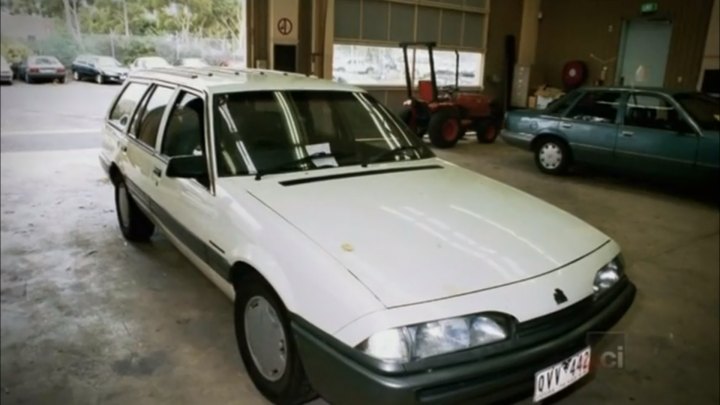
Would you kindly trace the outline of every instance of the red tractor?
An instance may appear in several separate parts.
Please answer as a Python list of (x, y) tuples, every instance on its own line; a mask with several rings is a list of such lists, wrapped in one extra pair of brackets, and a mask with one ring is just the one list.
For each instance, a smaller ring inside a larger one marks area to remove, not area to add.
[[(479, 142), (486, 143), (494, 142), (498, 134), (500, 121), (498, 113), (494, 107), (490, 98), (482, 94), (476, 93), (460, 92), (458, 84), (459, 62), (459, 55), (456, 49), (455, 86), (444, 86), (439, 93), (437, 85), (433, 54), (434, 42), (403, 42), (399, 44), (403, 51), (408, 99), (403, 103), (404, 107), (400, 114), (401, 119), (420, 137), (427, 133), (432, 144), (439, 148), (448, 148), (453, 146), (464, 136), (466, 131), (474, 131)], [(408, 47), (419, 47), (426, 47), (429, 54), (430, 80), (419, 80), (417, 97), (413, 96), (412, 85), (412, 80), (408, 58)]]

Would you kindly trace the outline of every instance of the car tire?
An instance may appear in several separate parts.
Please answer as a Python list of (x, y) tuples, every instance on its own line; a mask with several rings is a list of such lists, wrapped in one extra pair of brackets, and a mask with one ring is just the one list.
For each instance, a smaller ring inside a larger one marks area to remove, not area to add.
[(27, 72), (24, 75), (24, 81), (29, 84), (32, 84), (33, 82), (32, 78), (29, 76)]
[(484, 119), (478, 121), (475, 127), (476, 136), (479, 143), (494, 143), (497, 138), (499, 132), (497, 122), (491, 119)]
[(128, 191), (127, 187), (123, 179), (119, 179), (115, 187), (115, 198), (117, 217), (120, 228), (123, 235), (127, 240), (135, 242), (144, 242), (148, 241), (154, 232), (155, 226), (137, 205), (133, 198)]
[(60, 79), (58, 80), (60, 84), (65, 84), (66, 82), (66, 77), (60, 77), (62, 78), (58, 78)]
[[(299, 404), (307, 402), (317, 396), (310, 385), (303, 367), (289, 322), (285, 306), (269, 284), (259, 275), (251, 274), (244, 277), (236, 286), (236, 293), (234, 315), (237, 344), (244, 364), (248, 374), (258, 390), (274, 404)], [(267, 350), (265, 345), (277, 349)]]
[(555, 137), (547, 137), (539, 141), (535, 148), (535, 162), (539, 170), (544, 173), (558, 175), (566, 173), (571, 161), (571, 151), (567, 144), (559, 138)]
[(460, 121), (455, 110), (451, 109), (444, 109), (436, 112), (431, 116), (428, 128), (428, 133), (432, 144), (439, 148), (448, 148), (454, 146), (458, 141), (460, 137), (461, 127)]
[(79, 72), (75, 71), (73, 71), (72, 74), (73, 80), (76, 81), (80, 81), (81, 79)]
[(100, 74), (96, 74), (95, 77), (95, 82), (98, 84), (103, 84), (104, 82), (103, 76)]

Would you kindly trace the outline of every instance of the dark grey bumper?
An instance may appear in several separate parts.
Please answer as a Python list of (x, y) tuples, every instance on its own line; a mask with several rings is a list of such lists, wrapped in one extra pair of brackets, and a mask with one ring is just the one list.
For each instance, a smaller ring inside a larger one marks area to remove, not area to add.
[(562, 320), (545, 322), (541, 335), (526, 339), (533, 342), (522, 342), (524, 338), (520, 337), (511, 349), (495, 354), (486, 350), (482, 357), (475, 354), (474, 350), (465, 351), (460, 362), (456, 353), (451, 364), (437, 365), (414, 371), (390, 370), (380, 364), (372, 364), (372, 360), (358, 351), (344, 345), (300, 318), (294, 317), (292, 324), (298, 347), (306, 373), (312, 385), (318, 393), (330, 402), (336, 404), (407, 404), (472, 402), (470, 403), (491, 403), (531, 394), (534, 383), (534, 374), (549, 365), (561, 361), (589, 344), (588, 333), (607, 330), (624, 314), (633, 302), (636, 290), (634, 285), (627, 280), (616, 288), (612, 295), (589, 303), (578, 312), (564, 313)]
[(531, 143), (535, 135), (526, 133), (514, 132), (503, 129), (500, 135), (503, 140), (507, 143), (514, 146), (529, 150), (531, 147)]

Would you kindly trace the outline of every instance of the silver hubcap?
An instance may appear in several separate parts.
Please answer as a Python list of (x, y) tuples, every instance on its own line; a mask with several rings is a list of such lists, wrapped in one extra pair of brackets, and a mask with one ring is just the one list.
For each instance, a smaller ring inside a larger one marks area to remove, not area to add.
[(263, 377), (272, 382), (279, 380), (285, 373), (287, 358), (286, 338), (283, 328), (276, 311), (266, 299), (260, 296), (254, 296), (247, 302), (244, 313), (244, 323), (246, 340), (253, 362)]
[(119, 185), (118, 194), (119, 192), (118, 201), (118, 207), (121, 224), (126, 229), (129, 225), (129, 202), (126, 187), (123, 185)]
[(96, 75), (96, 81), (99, 85), (100, 84), (102, 83), (102, 79), (101, 75)]
[(539, 159), (540, 163), (544, 168), (549, 169), (556, 169), (562, 162), (563, 157), (562, 152), (559, 146), (553, 143), (545, 143), (541, 148), (539, 152)]
[(79, 80), (79, 74), (77, 72), (73, 72), (73, 79), (75, 80)]

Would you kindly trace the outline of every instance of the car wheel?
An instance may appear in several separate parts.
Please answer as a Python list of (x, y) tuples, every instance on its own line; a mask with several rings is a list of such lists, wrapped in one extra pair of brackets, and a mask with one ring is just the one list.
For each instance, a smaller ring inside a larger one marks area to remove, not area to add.
[(477, 122), (475, 130), (476, 130), (476, 135), (478, 142), (483, 143), (493, 143), (497, 139), (498, 133), (498, 127), (496, 122), (491, 119), (484, 119)]
[(438, 111), (431, 116), (428, 128), (428, 133), (432, 144), (439, 148), (448, 148), (454, 146), (459, 139), (461, 128), (460, 122), (455, 111), (451, 109), (445, 109)]
[(535, 150), (535, 161), (537, 166), (542, 172), (550, 174), (561, 174), (567, 171), (571, 158), (571, 153), (569, 148), (565, 142), (556, 138), (547, 138), (540, 141)]
[(82, 79), (77, 71), (73, 71), (72, 76), (74, 81), (79, 81)]
[(62, 77), (58, 79), (59, 83), (64, 84), (66, 83), (66, 77)]
[(33, 81), (30, 77), (27, 72), (24, 75), (24, 81), (29, 84), (31, 84)]
[(155, 226), (143, 212), (139, 208), (130, 194), (124, 181), (121, 178), (116, 185), (115, 190), (115, 199), (118, 222), (123, 236), (128, 240), (136, 242), (141, 242), (148, 241), (154, 232)]
[(245, 367), (251, 379), (260, 392), (273, 403), (282, 404), (297, 404), (306, 402), (317, 396), (310, 385), (305, 374), (290, 327), (285, 307), (270, 285), (259, 276), (249, 275), (236, 285), (235, 314), (235, 327), (238, 346)]
[(104, 82), (103, 78), (101, 74), (97, 74), (95, 77), (95, 82), (98, 84), (103, 84)]

